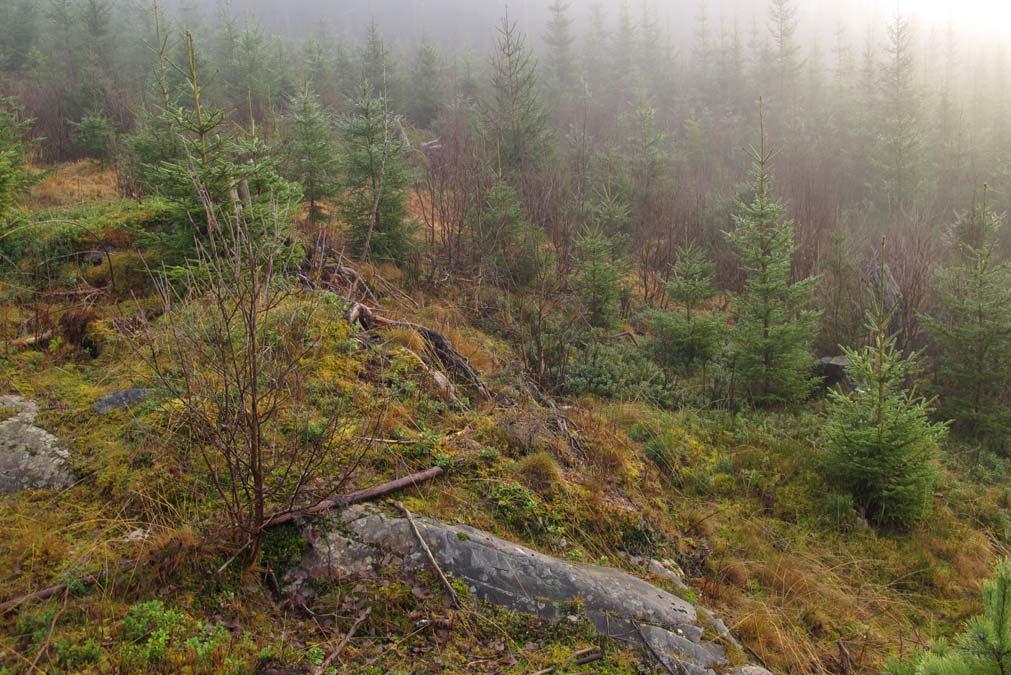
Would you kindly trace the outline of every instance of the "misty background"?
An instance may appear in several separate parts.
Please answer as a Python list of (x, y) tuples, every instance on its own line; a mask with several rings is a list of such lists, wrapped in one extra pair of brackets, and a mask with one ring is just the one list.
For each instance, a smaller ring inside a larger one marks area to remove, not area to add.
[[(348, 36), (373, 18), (390, 37), (407, 41), (418, 38), (422, 32), (449, 46), (478, 48), (492, 39), (494, 22), (508, 10), (520, 28), (539, 39), (549, 15), (547, 0), (360, 0), (293, 0), (284, 3), (271, 0), (171, 0), (178, 9), (210, 15), (226, 13), (260, 20), (267, 29), (291, 33), (329, 31)], [(997, 40), (1005, 29), (1006, 11), (1000, 1), (977, 0), (955, 4), (943, 0), (804, 0), (798, 3), (800, 27), (807, 40), (823, 39), (839, 30), (862, 30), (870, 26), (882, 27), (898, 12), (911, 18), (924, 32), (942, 32), (952, 28), (973, 35), (975, 39)], [(622, 11), (651, 12), (683, 49), (694, 34), (700, 17), (705, 16), (716, 26), (730, 27), (735, 21), (743, 32), (750, 30), (754, 24), (765, 27), (766, 3), (755, 0), (573, 0), (568, 4), (576, 32), (585, 30), (596, 7), (614, 24)]]
[[(283, 157), (300, 95), (316, 98), (333, 131), (349, 119), (364, 90), (395, 116), (406, 137), (459, 152), (444, 162), (464, 183), (449, 191), (475, 200), (453, 216), (463, 234), (480, 218), (488, 188), (507, 173), (521, 213), (550, 243), (564, 267), (573, 260), (575, 243), (585, 226), (609, 212), (604, 229), (624, 239), (624, 256), (640, 265), (639, 277), (660, 288), (679, 246), (694, 240), (713, 250), (721, 287), (739, 289), (743, 274), (725, 240), (736, 206), (750, 191), (751, 147), (764, 139), (775, 152), (771, 172), (775, 192), (796, 224), (795, 275), (823, 274), (846, 257), (850, 276), (876, 255), (876, 242), (887, 235), (897, 283), (904, 291), (902, 347), (917, 347), (931, 266), (946, 257), (944, 242), (955, 216), (977, 203), (985, 187), (989, 206), (1001, 213), (1011, 205), (1011, 71), (1002, 33), (1010, 11), (1001, 3), (965, 0), (955, 18), (942, 0), (749, 1), (597, 2), (574, 0), (502, 2), (446, 0), (323, 1), (209, 0), (124, 1), (98, 0), (0, 0), (0, 90), (25, 108), (39, 161), (58, 162), (96, 155), (81, 134), (82, 125), (101, 131), (102, 151), (128, 167), (157, 165), (142, 142), (167, 107), (194, 108), (190, 64), (198, 71), (203, 102), (220, 112), (227, 135), (251, 137)], [(851, 343), (860, 329), (862, 310), (854, 306), (823, 331), (825, 348)], [(430, 180), (428, 160), (412, 155), (408, 173), (414, 181)]]

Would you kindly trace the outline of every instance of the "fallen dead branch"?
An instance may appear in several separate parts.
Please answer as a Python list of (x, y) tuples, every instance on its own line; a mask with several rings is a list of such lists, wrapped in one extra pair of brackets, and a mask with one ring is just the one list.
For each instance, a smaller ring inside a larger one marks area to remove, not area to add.
[(347, 311), (346, 318), (349, 323), (359, 325), (365, 330), (390, 327), (411, 329), (419, 333), (431, 351), (448, 371), (457, 374), (463, 378), (487, 400), (492, 400), (493, 396), (476, 371), (465, 357), (458, 352), (444, 335), (424, 326), (410, 322), (394, 320), (380, 316), (366, 305), (354, 301)]
[(853, 663), (850, 653), (843, 640), (839, 639), (837, 643), (839, 650), (839, 655), (838, 659), (839, 671), (844, 674), (848, 674), (852, 671)]
[(399, 490), (431, 480), (443, 473), (443, 469), (439, 467), (432, 467), (424, 471), (416, 473), (382, 484), (343, 495), (338, 495), (332, 498), (323, 500), (308, 508), (288, 511), (273, 515), (264, 522), (263, 529), (273, 527), (291, 522), (299, 518), (313, 516), (330, 509), (344, 507), (378, 498)]
[(456, 396), (455, 389), (448, 377), (439, 370), (430, 366), (422, 357), (412, 350), (404, 348), (409, 354), (415, 358), (419, 365), (429, 376), (432, 380), (433, 384), (443, 400), (449, 403), (456, 403), (458, 400)]
[[(322, 288), (345, 296), (348, 301), (355, 302), (359, 298), (366, 301), (376, 302), (376, 296), (368, 282), (353, 268), (337, 263), (324, 263), (319, 270), (318, 275), (312, 274), (310, 270), (304, 270), (298, 274), (302, 282), (311, 288)], [(342, 293), (341, 288), (346, 289), (346, 292)]]
[(572, 660), (573, 664), (578, 665), (582, 665), (597, 661), (603, 659), (603, 653), (598, 651), (594, 653), (589, 653)]
[[(27, 602), (39, 601), (51, 598), (68, 591), (69, 587), (68, 583), (61, 583), (37, 591), (19, 596), (0, 604), (0, 616)], [(101, 573), (87, 576), (74, 581), (75, 585), (89, 587), (98, 583), (111, 573), (107, 571)], [(115, 571), (120, 572), (128, 570), (136, 565), (137, 561), (122, 561), (117, 567)]]
[(657, 662), (670, 675), (678, 675), (660, 655), (646, 637), (638, 621), (632, 620), (632, 623), (636, 630), (642, 643)]
[(315, 671), (317, 675), (323, 675), (340, 654), (355, 634), (360, 625), (366, 620), (371, 613), (371, 607), (364, 610), (358, 617), (352, 625), (341, 641), (330, 654)]
[(369, 437), (363, 437), (359, 439), (364, 442), (389, 445), (413, 445), (418, 443), (418, 441), (413, 439), (392, 439)]
[(57, 621), (66, 609), (69, 597), (69, 588), (64, 590), (62, 607), (53, 615), (46, 638), (42, 646), (37, 652), (35, 657), (31, 663), (31, 670), (37, 670), (39, 661), (48, 650), (51, 643)]
[(420, 532), (410, 512), (402, 503), (398, 501), (395, 506), (406, 518), (417, 540), (450, 597), (454, 606), (459, 609), (461, 605), (458, 595), (445, 575), (435, 559), (429, 547)]
[(551, 418), (558, 429), (565, 437), (570, 448), (576, 456), (586, 461), (588, 457), (587, 449), (578, 430), (574, 431), (571, 427), (576, 427), (575, 423), (561, 413), (557, 413)]

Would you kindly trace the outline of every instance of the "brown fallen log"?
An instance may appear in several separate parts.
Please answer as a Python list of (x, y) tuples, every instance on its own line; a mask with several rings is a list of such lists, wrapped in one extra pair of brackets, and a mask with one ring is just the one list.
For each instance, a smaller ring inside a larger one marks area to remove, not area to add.
[[(277, 514), (266, 520), (261, 530), (291, 522), (299, 518), (313, 516), (329, 509), (347, 506), (375, 499), (410, 486), (426, 482), (442, 474), (444, 470), (440, 467), (433, 467), (426, 470), (375, 486), (324, 500), (306, 509), (289, 511)], [(67, 591), (69, 584), (61, 583), (30, 593), (19, 596), (0, 604), (0, 616), (25, 603), (48, 599)], [(87, 587), (94, 585), (107, 576), (109, 571), (78, 579), (77, 583)], [(120, 563), (114, 571), (124, 571), (136, 565), (138, 561), (128, 560)]]
[(457, 373), (466, 379), (481, 395), (486, 400), (493, 400), (493, 395), (466, 358), (456, 350), (445, 336), (431, 329), (415, 323), (390, 319), (377, 314), (370, 308), (363, 304), (355, 302), (351, 304), (345, 316), (349, 323), (360, 325), (364, 330), (391, 327), (411, 329), (419, 333), (431, 351), (448, 371)]

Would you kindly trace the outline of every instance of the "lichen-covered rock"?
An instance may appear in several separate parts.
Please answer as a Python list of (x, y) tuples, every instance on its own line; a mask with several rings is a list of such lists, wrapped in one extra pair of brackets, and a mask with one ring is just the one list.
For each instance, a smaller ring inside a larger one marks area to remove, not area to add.
[[(684, 573), (674, 560), (659, 561), (654, 559), (636, 556), (625, 555), (628, 560), (654, 574), (669, 581), (675, 588), (685, 592), (690, 590), (684, 580)], [(725, 642), (739, 651), (743, 651), (742, 645), (738, 642), (724, 622), (709, 609), (701, 606), (697, 608), (697, 612), (707, 623)]]
[[(451, 525), (423, 517), (415, 517), (418, 529), (444, 573), (469, 585), (476, 597), (513, 610), (535, 614), (547, 620), (558, 620), (578, 613), (586, 616), (603, 636), (641, 646), (644, 651), (687, 673), (713, 673), (712, 667), (728, 665), (723, 648), (703, 639), (703, 629), (698, 625), (696, 609), (688, 602), (641, 579), (613, 568), (563, 561), (464, 525)], [(324, 527), (310, 530), (305, 558), (285, 579), (289, 593), (304, 593), (311, 585), (303, 582), (313, 578), (344, 579), (371, 575), (380, 566), (396, 564), (405, 569), (421, 569), (430, 564), (406, 519), (387, 516), (372, 506), (356, 506), (332, 517)]]
[(726, 664), (725, 651), (716, 644), (692, 639), (678, 632), (651, 625), (641, 625), (641, 639), (645, 641), (653, 653), (673, 672), (705, 673), (712, 666), (721, 666)]
[[(446, 524), (419, 516), (416, 520), (419, 529), (443, 569), (468, 582), (479, 597), (519, 610), (537, 614), (544, 618), (557, 619), (567, 612), (566, 604), (579, 601), (588, 613), (625, 615), (660, 625), (677, 626), (696, 621), (696, 612), (691, 604), (636, 577), (612, 568), (566, 562), (498, 538), (468, 526)], [(405, 519), (388, 518), (379, 513), (358, 508), (345, 511), (344, 526), (362, 542), (399, 555), (410, 565), (422, 567), (427, 563)]]
[(67, 464), (68, 452), (60, 439), (34, 424), (39, 410), (35, 402), (15, 395), (0, 396), (0, 409), (14, 413), (0, 422), (0, 494), (10, 494), (29, 489), (44, 489), (59, 490), (73, 483), (73, 476)]

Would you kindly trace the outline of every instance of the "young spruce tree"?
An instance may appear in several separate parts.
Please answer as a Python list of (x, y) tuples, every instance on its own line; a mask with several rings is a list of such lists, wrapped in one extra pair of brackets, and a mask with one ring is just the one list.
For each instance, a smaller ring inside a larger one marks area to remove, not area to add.
[(548, 69), (554, 86), (560, 95), (561, 90), (567, 90), (571, 87), (574, 74), (574, 66), (572, 48), (575, 38), (572, 29), (572, 21), (568, 14), (570, 3), (563, 0), (551, 0), (548, 9), (550, 15), (544, 40), (548, 50)]
[(411, 121), (420, 128), (429, 129), (438, 117), (445, 99), (443, 68), (438, 51), (429, 39), (423, 34), (417, 49), (412, 67), (409, 85), (409, 97), (407, 103), (407, 112)]
[(668, 297), (679, 309), (675, 312), (656, 312), (653, 318), (653, 358), (662, 366), (671, 370), (689, 371), (698, 367), (705, 367), (716, 355), (721, 345), (724, 331), (723, 317), (719, 314), (699, 314), (699, 308), (716, 295), (714, 264), (697, 245), (689, 244), (678, 251), (667, 290)]
[(496, 167), (500, 176), (510, 176), (534, 165), (545, 156), (548, 143), (547, 116), (543, 106), (535, 59), (527, 45), (524, 36), (506, 13), (498, 27), (497, 47), (491, 61), (491, 91), (482, 106), (483, 122), (495, 160)]
[(994, 577), (983, 584), (983, 613), (968, 621), (963, 631), (951, 645), (944, 641), (935, 643), (929, 652), (921, 653), (906, 661), (894, 661), (886, 665), (885, 675), (1006, 675), (1011, 672), (1011, 560), (1005, 559), (998, 563)]
[(586, 319), (592, 328), (612, 328), (619, 318), (622, 289), (621, 270), (615, 260), (615, 246), (613, 241), (605, 235), (602, 230), (594, 228), (583, 233), (576, 243), (578, 258), (573, 284), (585, 310)]
[(116, 138), (116, 129), (114, 123), (103, 111), (92, 111), (84, 115), (79, 122), (71, 122), (74, 140), (78, 147), (85, 152), (88, 156), (97, 160), (104, 166), (108, 166), (111, 162), (115, 152)]
[[(158, 129), (150, 127), (154, 134), (166, 132), (178, 138), (178, 145), (160, 146), (157, 135), (150, 137), (150, 142), (130, 143), (132, 150), (142, 149), (151, 152), (150, 160), (157, 163), (145, 165), (143, 173), (161, 195), (173, 203), (176, 211), (172, 229), (157, 234), (166, 256), (180, 260), (191, 255), (196, 242), (207, 237), (210, 229), (218, 226), (217, 219), (207, 208), (208, 201), (217, 208), (228, 208), (234, 217), (259, 222), (279, 205), (286, 206), (301, 199), (301, 188), (278, 175), (271, 149), (257, 136), (255, 126), (235, 134), (226, 123), (224, 112), (207, 105), (203, 97), (203, 83), (200, 75), (198, 54), (192, 34), (188, 31), (185, 36), (187, 68), (173, 66), (186, 77), (180, 100), (158, 122)], [(163, 151), (174, 151), (174, 155), (161, 155)], [(166, 94), (165, 101), (173, 100)]]
[(287, 117), (287, 133), (283, 151), (284, 157), (283, 167), (287, 178), (297, 181), (303, 186), (303, 198), (309, 203), (309, 220), (316, 223), (322, 215), (319, 202), (336, 196), (339, 169), (331, 118), (323, 108), (315, 92), (306, 85), (303, 91), (292, 99), (290, 112)]
[(937, 352), (935, 372), (943, 414), (955, 420), (955, 429), (981, 445), (992, 447), (1003, 442), (1011, 427), (1011, 410), (1008, 406), (1008, 391), (1011, 381), (1011, 266), (997, 259), (993, 240), (1003, 223), (1003, 218), (990, 210), (985, 197), (983, 203), (957, 216), (952, 238), (958, 249), (958, 261), (954, 266), (938, 271), (933, 282), (938, 300), (937, 310), (925, 320)]
[(815, 284), (813, 277), (791, 283), (791, 261), (796, 248), (793, 222), (784, 218), (785, 207), (770, 194), (769, 154), (765, 149), (763, 129), (761, 147), (754, 150), (754, 193), (750, 203), (740, 203), (734, 219), (736, 228), (728, 234), (747, 276), (745, 292), (741, 298), (732, 337), (735, 363), (742, 388), (753, 402), (760, 405), (773, 405), (796, 402), (805, 398), (812, 388), (812, 350), (817, 313), (809, 308)]
[(826, 479), (838, 490), (851, 495), (854, 503), (875, 524), (895, 527), (909, 527), (926, 513), (937, 476), (933, 461), (937, 447), (946, 435), (947, 425), (930, 421), (930, 403), (906, 388), (906, 380), (916, 369), (915, 356), (903, 356), (897, 349), (894, 337), (889, 334), (891, 315), (886, 309), (883, 290), (875, 298), (866, 320), (871, 343), (859, 350), (845, 350), (850, 362), (849, 369), (854, 385), (852, 393), (836, 390), (830, 392), (829, 407), (824, 426), (824, 444), (826, 451), (823, 466)]
[(23, 110), (12, 98), (0, 98), (0, 226), (4, 225), (9, 212), (16, 206), (18, 199), (34, 182), (28, 167), (27, 151), (30, 144), (26, 137), (32, 121), (24, 119)]
[(364, 79), (351, 103), (351, 109), (340, 123), (340, 135), (343, 145), (341, 189), (344, 195), (339, 209), (350, 229), (355, 253), (363, 261), (375, 258), (398, 261), (408, 253), (412, 243), (412, 226), (406, 221), (405, 190), (408, 184), (408, 174), (404, 155), (406, 147), (396, 118), (389, 110), (385, 98), (373, 96), (371, 84)]

